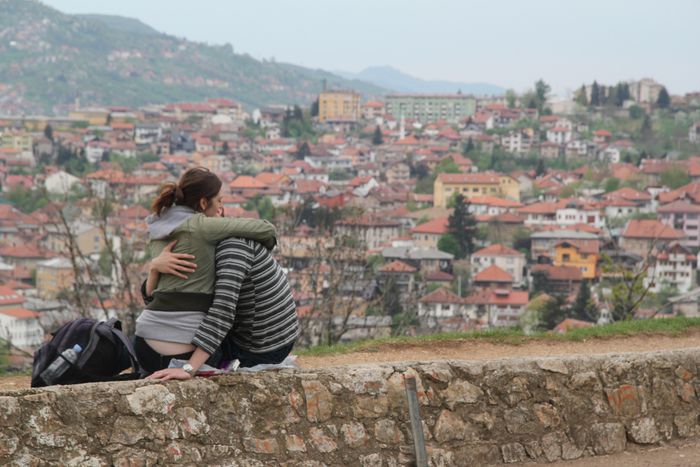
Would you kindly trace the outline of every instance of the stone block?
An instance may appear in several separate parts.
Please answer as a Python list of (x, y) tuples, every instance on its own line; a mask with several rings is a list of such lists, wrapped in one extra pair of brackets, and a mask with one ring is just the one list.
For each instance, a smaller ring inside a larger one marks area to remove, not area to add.
[(543, 436), (541, 440), (541, 444), (544, 456), (550, 462), (560, 459), (562, 455), (562, 448), (561, 444), (564, 437), (561, 433), (556, 432), (554, 433), (549, 433)]
[(682, 366), (678, 366), (674, 372), (676, 376), (684, 381), (688, 382), (694, 378), (694, 374), (690, 371)]
[(360, 465), (363, 467), (383, 467), (383, 459), (381, 453), (372, 453), (364, 456), (360, 456)]
[(331, 438), (325, 434), (323, 430), (315, 427), (312, 427), (309, 431), (309, 438), (314, 448), (320, 452), (325, 453), (334, 452), (337, 448), (337, 443)]
[(243, 445), (246, 451), (249, 452), (261, 454), (274, 454), (278, 452), (279, 446), (275, 438), (243, 438)]
[(16, 397), (6, 396), (0, 396), (0, 427), (8, 427), (18, 422), (21, 412), (21, 407), (19, 401)]
[(312, 422), (322, 422), (331, 418), (333, 406), (332, 397), (328, 389), (318, 380), (311, 380), (307, 381), (302, 381), (302, 385), (305, 394), (307, 418)]
[(699, 424), (698, 415), (694, 413), (690, 414), (682, 415), (674, 417), (674, 424), (678, 432), (679, 437), (683, 438), (695, 436), (698, 434), (698, 426)]
[(654, 444), (661, 441), (661, 437), (656, 427), (654, 419), (650, 417), (646, 417), (641, 419), (633, 421), (630, 425), (628, 431), (630, 439), (636, 443), (641, 444)]
[(620, 423), (596, 423), (591, 426), (590, 431), (590, 440), (593, 449), (596, 454), (610, 454), (624, 451), (626, 446), (626, 433), (624, 425)]
[(285, 436), (286, 448), (288, 452), (306, 452), (306, 445), (303, 438), (297, 435), (292, 435)]
[[(388, 412), (390, 403), (388, 396), (383, 395), (381, 396), (359, 396), (353, 399), (352, 409), (355, 417), (362, 418), (378, 418), (384, 416)], [(402, 400), (406, 407), (408, 404), (404, 395)]]
[(403, 434), (396, 424), (395, 420), (385, 419), (381, 419), (374, 423), (374, 431), (375, 437), (379, 442), (391, 445), (401, 444), (404, 440)]
[(641, 405), (639, 392), (636, 386), (626, 384), (614, 389), (606, 389), (606, 393), (611, 409), (615, 415), (626, 417), (635, 417), (641, 414)]
[(207, 418), (205, 413), (201, 411), (198, 411), (190, 407), (184, 407), (176, 410), (177, 420), (180, 424), (183, 435), (186, 437), (196, 436), (208, 433), (210, 429), (209, 425), (207, 423)]
[(471, 404), (476, 403), (485, 393), (478, 387), (466, 381), (460, 380), (455, 380), (449, 384), (448, 388), (442, 393), (443, 399), (450, 410), (454, 410), (455, 406), (460, 403)]
[(570, 373), (565, 363), (561, 359), (555, 358), (550, 358), (537, 361), (537, 366), (541, 369), (549, 372), (562, 374), (567, 375)]
[(691, 384), (686, 382), (681, 382), (677, 387), (678, 397), (685, 402), (689, 403), (696, 399), (695, 387)]
[(548, 403), (543, 403), (541, 404), (535, 404), (533, 407), (533, 412), (537, 418), (541, 426), (545, 428), (549, 428), (558, 427), (561, 422), (561, 418), (556, 407)]
[(167, 414), (172, 411), (176, 398), (164, 385), (160, 384), (151, 385), (137, 388), (133, 393), (126, 396), (127, 402), (131, 412), (137, 415), (156, 414)]
[(141, 418), (133, 416), (121, 416), (116, 419), (109, 442), (112, 443), (126, 445), (133, 445), (145, 438), (149, 437), (149, 431), (145, 424), (145, 421)]
[(440, 414), (437, 420), (433, 431), (435, 440), (441, 444), (453, 440), (462, 440), (474, 438), (474, 430), (469, 423), (465, 422), (455, 414), (447, 410), (443, 410)]
[(503, 462), (508, 463), (514, 463), (521, 462), (525, 461), (527, 457), (526, 452), (522, 444), (518, 443), (509, 443), (501, 446), (501, 450)]
[(346, 445), (352, 447), (357, 447), (361, 446), (367, 442), (368, 438), (364, 427), (361, 423), (353, 422), (346, 424), (342, 425), (341, 432), (343, 436), (343, 440)]

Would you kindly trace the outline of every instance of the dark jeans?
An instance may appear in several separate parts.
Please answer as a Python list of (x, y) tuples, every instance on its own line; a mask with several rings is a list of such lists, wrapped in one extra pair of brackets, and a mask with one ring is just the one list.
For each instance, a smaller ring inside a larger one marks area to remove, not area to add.
[(293, 347), (293, 343), (278, 349), (265, 353), (253, 353), (242, 348), (229, 339), (225, 339), (220, 348), (222, 361), (231, 361), (238, 359), (240, 363), (240, 367), (251, 367), (260, 364), (277, 364), (282, 362), (290, 353)]
[[(221, 348), (206, 361), (206, 364), (215, 367), (221, 367), (226, 363), (238, 359), (241, 367), (249, 367), (261, 364), (274, 364), (281, 363), (289, 354), (293, 348), (293, 344), (284, 347), (270, 352), (259, 354), (253, 353), (241, 348), (229, 340), (225, 340), (222, 344)], [(164, 356), (155, 351), (143, 338), (136, 336), (134, 340), (134, 350), (143, 370), (147, 375), (159, 370), (167, 368), (172, 359), (188, 360), (191, 356), (193, 352), (189, 352), (181, 354)]]

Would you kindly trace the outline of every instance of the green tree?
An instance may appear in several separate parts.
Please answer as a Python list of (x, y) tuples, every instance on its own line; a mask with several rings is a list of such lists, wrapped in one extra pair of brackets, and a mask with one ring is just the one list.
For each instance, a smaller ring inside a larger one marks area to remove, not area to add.
[(53, 130), (52, 126), (49, 124), (47, 124), (44, 129), (44, 136), (48, 139), (53, 142), (54, 141)]
[(629, 117), (636, 120), (637, 119), (642, 118), (643, 115), (644, 117), (644, 109), (641, 107), (637, 105), (633, 105), (629, 107)]
[(469, 137), (466, 143), (463, 145), (462, 154), (466, 156), (467, 155), (471, 153), (475, 148), (475, 146), (471, 137)]
[(224, 141), (223, 145), (222, 146), (222, 154), (227, 155), (228, 155), (230, 151), (230, 147), (227, 141)]
[(575, 100), (575, 102), (584, 107), (588, 106), (588, 102), (587, 95), (585, 85), (582, 85), (580, 89), (576, 92), (574, 100)]
[(549, 93), (551, 90), (551, 88), (544, 80), (540, 79), (535, 83), (535, 93), (537, 109), (541, 113), (544, 109), (547, 99)]
[(600, 89), (598, 83), (594, 80), (591, 90), (590, 105), (596, 107), (601, 105), (601, 100)]
[(543, 270), (537, 270), (532, 272), (531, 276), (532, 278), (532, 295), (535, 296), (541, 293), (549, 293), (550, 286), (549, 285), (549, 277), (547, 272)]
[(592, 298), (590, 286), (587, 280), (584, 280), (581, 284), (574, 302), (571, 308), (571, 316), (576, 319), (591, 322), (597, 321), (598, 317), (598, 310), (596, 305)]
[(568, 317), (569, 317), (570, 311), (563, 297), (554, 296), (543, 305), (540, 310), (539, 323), (540, 329), (547, 330), (551, 330)]
[(658, 108), (668, 108), (670, 104), (670, 97), (665, 87), (662, 87), (662, 88), (659, 93), (656, 104)]
[(609, 178), (605, 180), (603, 188), (604, 188), (605, 193), (609, 193), (616, 190), (620, 188), (620, 183), (621, 185), (620, 179), (616, 178)]
[(517, 99), (517, 95), (513, 89), (508, 89), (506, 92), (505, 96), (508, 108), (515, 108)]
[(401, 297), (399, 289), (394, 278), (392, 277), (387, 280), (384, 288), (382, 300), (382, 308), (384, 314), (392, 317), (400, 314), (404, 312), (401, 302)]
[(299, 145), (297, 150), (295, 154), (295, 158), (298, 160), (302, 160), (306, 157), (310, 155), (311, 155), (311, 150), (309, 145), (308, 142), (304, 141), (301, 145)]
[(312, 103), (310, 107), (310, 113), (311, 117), (317, 117), (319, 114), (319, 100), (317, 97)]
[(539, 177), (546, 174), (546, 169), (543, 158), (538, 159), (538, 160), (535, 172), (536, 177)]
[(640, 129), (640, 133), (643, 140), (649, 142), (653, 137), (653, 131), (652, 122), (650, 117), (647, 113), (645, 116)]
[(629, 320), (633, 318), (635, 313), (641, 304), (650, 294), (649, 286), (645, 286), (644, 279), (646, 276), (646, 270), (644, 269), (636, 274), (628, 271), (622, 271), (622, 278), (612, 289), (612, 316), (615, 321), (625, 320)]
[(460, 247), (454, 235), (449, 233), (443, 235), (439, 238), (437, 246), (438, 250), (454, 255), (456, 258), (460, 253)]
[(660, 176), (660, 181), (662, 185), (670, 188), (675, 189), (680, 187), (686, 185), (691, 182), (691, 178), (687, 171), (680, 166), (672, 166), (662, 172)]
[(476, 226), (476, 221), (474, 217), (469, 211), (469, 202), (459, 193), (455, 198), (455, 204), (453, 213), (448, 217), (448, 231), (453, 235), (459, 246), (459, 254), (455, 256), (458, 259), (463, 259), (474, 251), (474, 241), (477, 235)]
[(461, 173), (461, 170), (457, 164), (453, 160), (450, 156), (441, 160), (437, 165), (435, 171), (436, 174), (443, 173)]
[(372, 139), (372, 144), (375, 145), (379, 145), (383, 144), (383, 137), (381, 129), (379, 125), (378, 124), (375, 128)]

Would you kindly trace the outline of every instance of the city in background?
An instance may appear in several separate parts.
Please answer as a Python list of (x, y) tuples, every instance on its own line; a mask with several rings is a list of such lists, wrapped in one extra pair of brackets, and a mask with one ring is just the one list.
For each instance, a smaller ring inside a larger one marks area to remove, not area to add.
[(278, 227), (279, 245), (274, 254), (289, 275), (303, 329), (300, 347), (379, 337), (508, 327), (559, 332), (621, 320), (700, 315), (697, 254), (700, 244), (700, 91), (680, 93), (649, 76), (612, 82), (584, 81), (567, 98), (554, 95), (545, 68), (527, 90), (456, 86), (450, 90), (415, 92), (396, 85), (246, 58), (223, 46), (211, 46), (159, 34), (124, 18), (66, 16), (35, 1), (5, 0), (0, 20), (0, 337), (3, 341), (3, 366), (17, 368), (31, 361), (32, 352), (56, 326), (78, 316), (119, 317), (129, 331), (143, 306), (139, 289), (145, 275), (147, 235), (144, 220), (161, 183), (177, 179), (188, 167), (205, 166), (223, 179), (225, 216), (269, 219)]

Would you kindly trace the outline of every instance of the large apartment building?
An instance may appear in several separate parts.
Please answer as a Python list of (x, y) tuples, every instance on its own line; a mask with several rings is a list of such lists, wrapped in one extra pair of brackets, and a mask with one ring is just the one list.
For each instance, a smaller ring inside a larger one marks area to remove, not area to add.
[(446, 208), (451, 198), (457, 194), (462, 194), (465, 199), (487, 196), (491, 196), (508, 199), (515, 201), (519, 201), (520, 197), (519, 182), (511, 176), (490, 172), (488, 173), (452, 174), (442, 173), (437, 176), (434, 185), (434, 207)]
[(332, 91), (324, 91), (319, 96), (319, 122), (357, 122), (361, 116), (360, 94), (353, 91), (345, 91), (336, 90)]
[(474, 96), (459, 94), (391, 94), (386, 96), (386, 113), (396, 118), (402, 117), (417, 120), (423, 123), (435, 122), (439, 120), (445, 120), (449, 122), (457, 122), (476, 113), (476, 100)]

